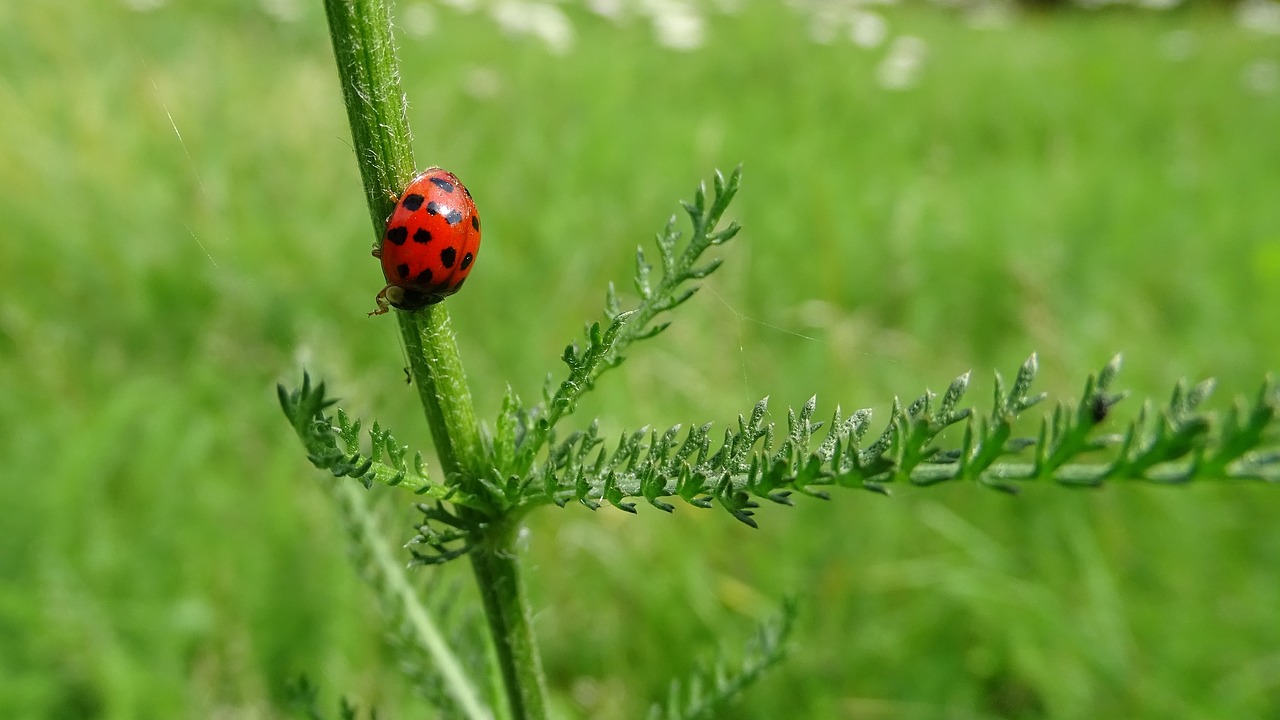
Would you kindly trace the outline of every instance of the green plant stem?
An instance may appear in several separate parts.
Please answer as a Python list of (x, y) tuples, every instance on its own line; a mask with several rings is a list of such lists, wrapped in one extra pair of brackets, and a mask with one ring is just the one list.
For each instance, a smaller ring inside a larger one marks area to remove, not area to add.
[(519, 528), (518, 523), (506, 522), (493, 527), (487, 537), (487, 542), (473, 549), (469, 556), (477, 580), (491, 635), (494, 641), (512, 718), (547, 718), (546, 688), (539, 654), (532, 631), (532, 616), (526, 588), (515, 553), (515, 544)]
[(388, 8), (384, 0), (325, 0), (326, 13), (357, 159), (376, 237), (380, 239), (388, 215), (400, 190), (405, 187), (415, 172), (406, 102), (399, 81)]
[[(415, 173), (405, 97), (400, 86), (387, 5), (383, 0), (324, 0), (353, 139), (376, 240), (380, 240), (396, 196)], [(396, 313), (410, 359), (410, 371), (419, 391), (446, 479), (455, 483), (467, 475), (474, 477), (483, 471), (483, 453), (475, 414), (447, 311), (439, 304), (418, 313)]]
[[(409, 182), (415, 169), (405, 97), (400, 86), (386, 0), (324, 0), (332, 41), (375, 236), (380, 239), (396, 194)], [(396, 312), (410, 362), (410, 374), (418, 389), (447, 483), (477, 483), (493, 467), (485, 450), (448, 314), (441, 304), (417, 313)], [(472, 567), (483, 599), (513, 718), (520, 720), (546, 718), (545, 687), (530, 622), (530, 609), (514, 554), (515, 527), (503, 519), (482, 517), (472, 511), (463, 513), (468, 519), (489, 524), (485, 539), (472, 555)]]
[(433, 437), (434, 444), (448, 482), (455, 483), (472, 481), (481, 476), (488, 464), (481, 440), (477, 418), (448, 313), (442, 305), (437, 304), (415, 313), (396, 312), (410, 364), (410, 372), (422, 402)]

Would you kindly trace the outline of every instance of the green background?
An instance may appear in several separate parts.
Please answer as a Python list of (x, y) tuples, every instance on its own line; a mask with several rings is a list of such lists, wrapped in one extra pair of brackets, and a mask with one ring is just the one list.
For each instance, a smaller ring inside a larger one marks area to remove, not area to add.
[[(486, 227), (483, 251), (464, 293), (448, 301), (481, 415), (492, 418), (508, 385), (533, 400), (564, 345), (599, 314), (607, 281), (628, 290), (634, 254), (713, 168), (745, 163), (744, 187), (731, 213), (746, 229), (722, 252), (727, 262), (668, 330), (604, 380), (570, 424), (598, 416), (610, 434), (648, 423), (728, 422), (768, 394), (776, 413), (817, 393), (820, 413), (888, 405), (975, 369), (974, 401), (988, 398), (994, 369), (1010, 375), (1032, 350), (1040, 352), (1042, 388), (1069, 395), (1117, 350), (1126, 354), (1122, 385), (1161, 402), (1178, 377), (1219, 377), (1219, 408), (1280, 364), (1280, 42), (1239, 27), (1228, 8), (1010, 13), (992, 27), (957, 9), (889, 8), (887, 42), (875, 48), (808, 40), (810, 13), (791, 5), (750, 3), (707, 16), (705, 45), (687, 53), (658, 46), (650, 22), (633, 10), (619, 22), (563, 5), (574, 43), (565, 53), (499, 27), (486, 11), (408, 5), (400, 41), (419, 163), (454, 169), (477, 197)], [(319, 2), (164, 4), (144, 12), (108, 3), (0, 3), (0, 716), (16, 718), (281, 718), (285, 682), (301, 673), (390, 717), (424, 716), (382, 640), (377, 609), (346, 560), (335, 513), (277, 407), (273, 387), (310, 369), (357, 415), (379, 418), (421, 448), (428, 438), (390, 318), (366, 319), (381, 281)], [(738, 718), (1236, 718), (1280, 716), (1280, 493), (1273, 487), (1210, 482), (1178, 489), (1115, 485), (1094, 493), (1035, 485), (1017, 499), (969, 486), (898, 490), (891, 499), (853, 492), (760, 511), (755, 532), (717, 511), (544, 510), (531, 518), (526, 557), (549, 681), (564, 717), (635, 718), (697, 659), (739, 644), (754, 622), (791, 594), (802, 608), (792, 657), (733, 708)], [(878, 79), (900, 36), (923, 40), (924, 58), (910, 87), (889, 90)], [(408, 499), (385, 491), (394, 542), (410, 536)], [(1138, 410), (1133, 400), (1115, 410), (1114, 429)]]

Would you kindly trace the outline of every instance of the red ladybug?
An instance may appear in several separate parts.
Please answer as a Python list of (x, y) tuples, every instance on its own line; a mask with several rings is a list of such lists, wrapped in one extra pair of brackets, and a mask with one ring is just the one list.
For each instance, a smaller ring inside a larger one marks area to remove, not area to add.
[(395, 208), (388, 220), (382, 246), (374, 249), (373, 256), (379, 257), (387, 284), (376, 297), (378, 308), (369, 315), (386, 314), (388, 304), (401, 310), (414, 311), (439, 302), (460, 289), (475, 262), (481, 238), (480, 221), (472, 196), (453, 173), (440, 168), (430, 168), (414, 177), (398, 200)]

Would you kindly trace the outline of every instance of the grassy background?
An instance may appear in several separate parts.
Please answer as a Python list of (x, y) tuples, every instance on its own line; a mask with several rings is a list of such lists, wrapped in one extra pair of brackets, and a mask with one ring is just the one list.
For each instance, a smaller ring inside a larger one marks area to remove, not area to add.
[[(619, 24), (567, 7), (577, 41), (566, 55), (500, 32), (485, 15), (435, 9), (433, 34), (401, 41), (420, 164), (445, 164), (465, 178), (485, 214), (485, 251), (465, 293), (450, 303), (481, 414), (492, 416), (507, 384), (531, 398), (565, 343), (597, 314), (609, 279), (626, 286), (633, 252), (712, 168), (746, 162), (746, 184), (733, 213), (747, 228), (725, 251), (728, 262), (667, 334), (643, 348), (581, 408), (613, 428), (731, 418), (768, 393), (776, 409), (818, 393), (823, 407), (879, 407), (975, 368), (980, 399), (995, 368), (1010, 374), (1032, 349), (1041, 352), (1043, 387), (1068, 393), (1118, 349), (1127, 354), (1126, 386), (1161, 398), (1180, 376), (1221, 378), (1220, 405), (1280, 365), (1280, 91), (1264, 82), (1280, 60), (1276, 40), (1239, 30), (1225, 13), (1032, 15), (980, 30), (943, 11), (907, 8), (889, 14), (891, 30), (921, 38), (929, 50), (916, 87), (891, 93), (875, 81), (885, 50), (809, 43), (803, 15), (756, 4), (711, 22), (705, 47), (688, 54), (660, 49), (640, 18)], [(279, 718), (284, 681), (301, 673), (397, 717), (422, 716), (379, 637), (377, 613), (346, 561), (334, 515), (275, 405), (273, 385), (308, 368), (328, 381), (352, 412), (388, 421), (404, 439), (426, 438), (389, 320), (365, 319), (380, 280), (319, 4), (225, 2), (133, 12), (118, 4), (0, 4), (0, 490), (0, 716), (19, 718)], [(533, 518), (527, 556), (549, 676), (565, 717), (633, 718), (697, 657), (739, 638), (785, 594), (803, 600), (795, 654), (734, 710), (740, 718), (1218, 718), (1280, 715), (1280, 496), (1274, 488), (1207, 484), (1179, 489), (1116, 486), (1094, 494), (1035, 486), (1019, 500), (964, 486), (899, 491), (893, 500), (855, 494), (762, 512), (757, 533), (716, 512), (544, 511)]]

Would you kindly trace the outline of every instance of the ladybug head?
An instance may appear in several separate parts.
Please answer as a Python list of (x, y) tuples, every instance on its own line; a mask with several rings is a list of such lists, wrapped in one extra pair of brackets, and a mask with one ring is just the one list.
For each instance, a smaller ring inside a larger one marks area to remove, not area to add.
[(368, 314), (372, 316), (386, 314), (389, 305), (403, 311), (412, 312), (440, 302), (444, 297), (443, 295), (426, 293), (416, 290), (389, 284), (376, 296), (377, 308)]
[(407, 311), (415, 311), (440, 302), (444, 299), (443, 295), (425, 292), (410, 288), (403, 288), (393, 285), (388, 293), (388, 299), (394, 307)]

